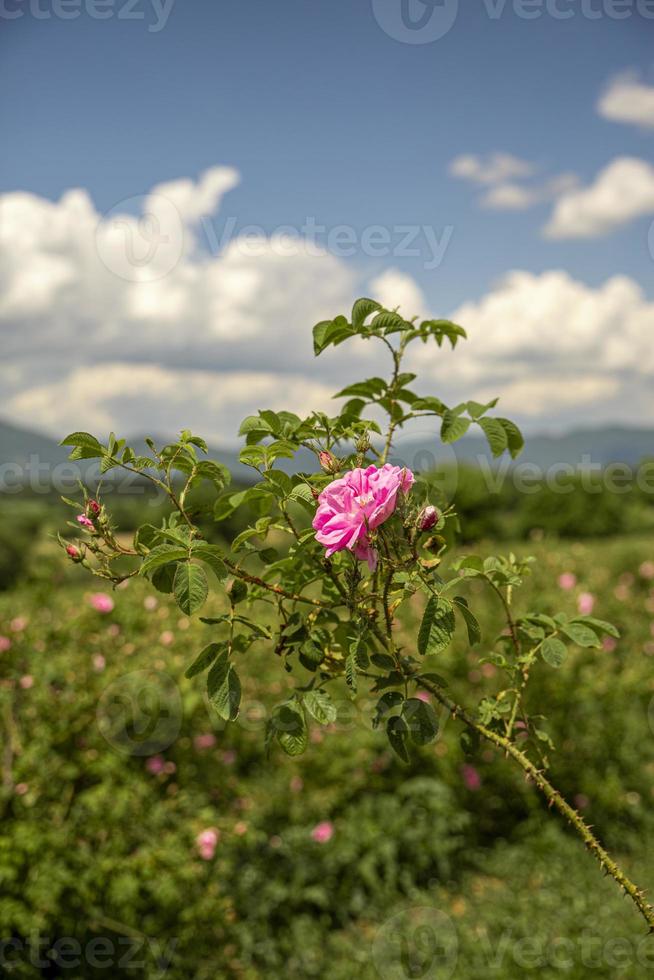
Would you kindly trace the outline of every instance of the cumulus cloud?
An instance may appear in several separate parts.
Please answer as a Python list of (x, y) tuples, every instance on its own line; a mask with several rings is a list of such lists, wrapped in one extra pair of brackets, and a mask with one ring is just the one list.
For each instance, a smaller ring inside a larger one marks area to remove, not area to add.
[(643, 83), (635, 72), (628, 72), (612, 79), (598, 101), (597, 110), (601, 116), (612, 121), (636, 125), (646, 128), (654, 128), (654, 86)]
[(452, 398), (473, 396), (485, 400), (500, 394), (502, 408), (528, 423), (537, 417), (542, 425), (563, 419), (599, 423), (616, 418), (625, 422), (648, 416), (654, 407), (651, 379), (654, 368), (654, 356), (650, 340), (654, 327), (654, 304), (646, 299), (640, 287), (628, 276), (613, 276), (596, 289), (576, 280), (564, 271), (548, 271), (539, 275), (524, 271), (512, 271), (480, 300), (464, 303), (452, 312), (452, 318), (466, 328), (469, 338), (462, 351), (453, 355), (444, 350), (434, 353), (427, 348), (416, 353), (412, 369), (428, 373)]
[(592, 238), (607, 234), (638, 217), (654, 213), (654, 166), (637, 158), (621, 157), (614, 160), (600, 171), (590, 186), (565, 193), (556, 204), (550, 219), (543, 231), (547, 238)]
[(563, 174), (539, 184), (523, 185), (516, 183), (501, 183), (489, 189), (480, 199), (480, 205), (485, 208), (495, 210), (526, 210), (540, 203), (552, 200), (571, 190), (578, 185), (578, 177), (573, 174)]

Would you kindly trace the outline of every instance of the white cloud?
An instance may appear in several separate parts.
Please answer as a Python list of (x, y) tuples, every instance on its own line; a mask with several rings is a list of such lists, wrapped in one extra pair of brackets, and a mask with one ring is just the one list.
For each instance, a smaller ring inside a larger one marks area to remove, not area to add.
[(198, 431), (218, 445), (233, 443), (238, 426), (243, 417), (265, 406), (275, 410), (285, 409), (305, 415), (314, 409), (325, 410), (333, 409), (331, 387), (307, 378), (260, 372), (232, 372), (222, 375), (212, 371), (181, 371), (156, 365), (137, 365), (130, 363), (112, 363), (104, 365), (78, 368), (62, 379), (31, 388), (17, 395), (5, 405), (13, 419), (29, 428), (45, 429), (58, 436), (79, 428), (80, 420), (84, 419), (84, 428), (102, 436), (112, 430), (129, 435), (157, 434), (166, 435), (187, 427)]
[(603, 235), (638, 217), (654, 213), (654, 166), (642, 160), (628, 157), (621, 157), (614, 160), (598, 173), (593, 183), (588, 187), (566, 193), (558, 200), (551, 217), (543, 231), (547, 238), (590, 238)]
[(414, 353), (411, 369), (430, 376), (451, 401), (474, 396), (483, 400), (500, 395), (500, 410), (516, 415), (519, 420), (544, 424), (576, 421), (594, 425), (611, 420), (638, 421), (654, 408), (651, 379), (654, 372), (654, 349), (650, 341), (654, 330), (654, 302), (648, 302), (639, 286), (627, 276), (614, 276), (595, 289), (572, 278), (567, 272), (552, 270), (539, 275), (524, 271), (512, 271), (480, 300), (464, 303), (451, 313), (452, 318), (464, 326), (470, 339), (455, 352), (420, 349)]
[(491, 185), (516, 178), (528, 177), (536, 170), (533, 164), (507, 153), (496, 152), (484, 157), (473, 154), (460, 155), (451, 162), (449, 172), (453, 176), (469, 180), (482, 185)]
[(525, 210), (545, 201), (553, 200), (577, 186), (578, 178), (573, 174), (561, 174), (542, 183), (527, 185), (510, 182), (498, 184), (487, 191), (480, 199), (480, 205), (485, 208), (496, 210)]
[(611, 80), (598, 102), (597, 109), (601, 116), (612, 121), (631, 124), (647, 128), (654, 128), (654, 87), (641, 82), (635, 72), (628, 72)]
[(389, 269), (371, 281), (370, 286), (371, 295), (386, 308), (391, 309), (398, 307), (400, 313), (405, 317), (410, 319), (415, 316), (426, 316), (428, 312), (427, 302), (421, 290), (413, 278), (395, 269)]

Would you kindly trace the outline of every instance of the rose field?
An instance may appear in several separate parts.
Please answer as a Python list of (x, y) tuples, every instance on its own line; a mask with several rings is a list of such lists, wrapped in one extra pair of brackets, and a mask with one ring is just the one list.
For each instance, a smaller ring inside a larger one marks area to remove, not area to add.
[[(137, 579), (106, 589), (63, 558), (55, 542), (39, 534), (17, 587), (0, 593), (0, 708), (2, 751), (0, 923), (4, 976), (33, 976), (264, 977), (513, 979), (517, 976), (638, 978), (654, 969), (654, 953), (641, 919), (531, 782), (495, 748), (461, 743), (459, 722), (437, 703), (439, 735), (403, 761), (393, 753), (383, 730), (371, 728), (377, 698), (337, 678), (330, 691), (336, 717), (324, 724), (311, 717), (305, 754), (289, 758), (274, 742), (267, 753), (263, 735), (272, 710), (293, 688), (270, 643), (262, 638), (237, 657), (243, 685), (239, 718), (228, 725), (216, 714), (198, 678), (183, 675), (213, 628), (182, 614), (173, 599)], [(651, 667), (654, 654), (654, 537), (630, 534), (576, 541), (545, 535), (538, 540), (502, 542), (502, 550), (538, 558), (523, 590), (526, 603), (543, 611), (591, 614), (616, 624), (621, 638), (605, 637), (599, 649), (570, 645), (564, 664), (536, 664), (538, 727), (551, 778), (612, 853), (646, 890), (653, 888), (654, 696)], [(431, 660), (457, 697), (495, 698), (501, 675), (486, 654), (502, 624), (500, 603), (480, 599), (481, 584), (471, 578), (461, 586), (478, 612), (483, 640), (472, 650), (460, 624), (449, 647)], [(401, 614), (400, 643), (413, 644), (425, 601), (416, 594)], [(214, 593), (203, 615), (219, 617), (228, 603)], [(448, 554), (446, 562), (491, 548), (483, 542)]]

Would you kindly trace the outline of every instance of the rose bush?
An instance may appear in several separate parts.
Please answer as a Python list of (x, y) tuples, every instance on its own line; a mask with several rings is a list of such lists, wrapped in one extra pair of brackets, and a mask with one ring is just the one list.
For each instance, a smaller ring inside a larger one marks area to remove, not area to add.
[[(186, 671), (189, 678), (206, 671), (209, 700), (225, 721), (237, 718), (241, 696), (240, 677), (252, 644), (263, 643), (298, 680), (292, 695), (271, 710), (266, 739), (294, 757), (307, 750), (307, 715), (326, 725), (336, 718), (329, 688), (343, 679), (353, 694), (365, 683), (378, 698), (372, 725), (384, 727), (394, 753), (408, 763), (412, 746), (428, 745), (438, 734), (438, 716), (424, 692), (464, 724), (464, 743), (471, 753), (481, 738), (507, 754), (572, 826), (603, 867), (627, 893), (652, 928), (654, 915), (641, 890), (621, 871), (580, 816), (551, 784), (546, 773), (551, 742), (539, 715), (526, 706), (527, 686), (542, 665), (557, 668), (564, 662), (569, 644), (592, 649), (618, 633), (611, 624), (588, 615), (550, 614), (538, 609), (514, 612), (514, 594), (529, 571), (530, 559), (466, 556), (448, 569), (445, 556), (458, 524), (452, 503), (439, 498), (431, 480), (389, 463), (396, 432), (414, 419), (439, 419), (441, 441), (451, 444), (474, 426), (482, 428), (494, 456), (519, 453), (523, 443), (518, 428), (507, 419), (488, 414), (497, 404), (468, 401), (449, 408), (436, 396), (418, 394), (410, 387), (417, 376), (402, 369), (406, 349), (414, 341), (457, 344), (466, 332), (448, 320), (407, 320), (370, 299), (359, 299), (350, 314), (316, 324), (313, 333), (315, 354), (354, 337), (383, 344), (391, 356), (390, 380), (374, 377), (345, 388), (336, 396), (347, 400), (336, 416), (315, 412), (303, 419), (292, 413), (263, 411), (244, 420), (240, 431), (247, 442), (239, 457), (261, 477), (252, 488), (230, 493), (227, 468), (204, 458), (207, 443), (186, 429), (177, 442), (159, 448), (148, 439), (149, 455), (140, 455), (112, 434), (104, 444), (87, 432), (75, 432), (65, 438), (73, 459), (100, 459), (101, 472), (119, 468), (140, 474), (169, 497), (172, 512), (161, 525), (143, 524), (128, 544), (118, 532), (98, 490), (71, 526), (79, 533), (71, 559), (116, 585), (136, 575), (147, 577), (160, 592), (173, 594), (184, 614), (197, 613), (208, 599), (210, 577), (226, 588), (230, 612), (204, 619), (212, 637)], [(465, 709), (452, 698), (447, 681), (430, 667), (452, 641), (458, 621), (465, 629), (471, 648), (481, 641), (480, 627), (465, 591), (468, 579), (485, 585), (504, 611), (506, 626), (498, 638), (486, 640), (485, 660), (506, 674), (506, 684), (497, 695)], [(209, 543), (199, 531), (195, 490), (207, 481), (217, 490), (213, 516), (218, 523), (247, 505), (255, 517), (227, 549)], [(416, 596), (425, 609), (414, 643), (398, 640), (397, 610)], [(313, 453), (321, 469), (290, 476), (276, 464), (302, 450)], [(260, 602), (275, 611), (272, 631), (255, 611)]]

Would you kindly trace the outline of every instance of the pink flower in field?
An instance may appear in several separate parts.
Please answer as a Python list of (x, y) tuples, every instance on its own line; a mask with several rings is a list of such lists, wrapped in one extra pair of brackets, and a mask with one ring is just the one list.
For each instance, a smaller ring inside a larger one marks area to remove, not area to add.
[(242, 836), (247, 832), (248, 826), (247, 822), (243, 821), (238, 821), (234, 826), (233, 830), (236, 835)]
[(369, 533), (386, 521), (394, 512), (399, 492), (408, 493), (414, 481), (412, 471), (385, 463), (381, 468), (371, 465), (365, 469), (355, 468), (340, 478), (331, 482), (320, 494), (318, 500), (319, 505), (313, 523), (318, 542), (324, 546), (328, 557), (341, 550), (348, 549), (353, 552), (357, 559), (367, 561), (371, 571), (376, 567), (377, 554), (370, 542)]
[(93, 522), (84, 514), (79, 514), (76, 518), (77, 522), (83, 527), (87, 529), (93, 529), (94, 527)]
[(105, 657), (101, 654), (95, 654), (93, 657), (93, 666), (96, 672), (101, 672), (105, 669), (106, 663)]
[(226, 749), (222, 754), (222, 760), (225, 765), (232, 765), (236, 762), (237, 754), (235, 750), (231, 749)]
[(89, 600), (92, 607), (98, 612), (105, 614), (112, 612), (114, 608), (114, 601), (107, 593), (94, 593)]
[(25, 795), (29, 790), (28, 784), (22, 782), (15, 785), (15, 793), (20, 796)]
[(583, 592), (578, 596), (577, 603), (578, 612), (582, 615), (591, 615), (593, 611), (595, 603), (595, 596), (591, 593), (587, 592)]
[(639, 573), (641, 577), (647, 580), (654, 579), (654, 561), (645, 561), (640, 565), (639, 569)]
[(329, 821), (321, 821), (315, 826), (311, 832), (311, 836), (314, 841), (318, 843), (327, 843), (332, 838), (334, 831), (333, 824)]
[(21, 616), (13, 618), (10, 624), (10, 629), (14, 632), (21, 632), (27, 627), (28, 621), (26, 617)]
[(481, 778), (478, 772), (474, 766), (465, 763), (461, 768), (461, 772), (464, 783), (469, 790), (474, 792), (479, 790), (481, 786)]
[(160, 641), (163, 645), (167, 646), (171, 645), (174, 641), (174, 636), (173, 632), (169, 630), (165, 630), (160, 636)]
[(577, 583), (577, 578), (572, 572), (563, 572), (558, 578), (558, 584), (561, 589), (568, 591), (574, 588)]
[(220, 838), (219, 830), (212, 828), (208, 828), (197, 835), (195, 843), (198, 849), (199, 853), (203, 860), (209, 861), (214, 857), (216, 846)]
[(430, 700), (430, 694), (426, 691), (420, 690), (416, 692), (415, 696), (417, 699), (428, 703)]
[(23, 675), (19, 681), (20, 687), (25, 690), (31, 689), (35, 681), (31, 675)]
[(158, 602), (155, 596), (146, 596), (143, 602), (144, 608), (148, 611), (152, 611), (156, 610), (158, 606)]
[(164, 771), (165, 763), (164, 757), (158, 754), (147, 759), (146, 763), (146, 767), (149, 772), (154, 775), (157, 775)]
[(602, 647), (604, 651), (609, 652), (613, 652), (617, 645), (616, 639), (610, 636), (604, 636), (602, 639)]
[(0, 654), (7, 651), (12, 647), (12, 643), (9, 637), (0, 634)]
[(213, 733), (204, 733), (195, 737), (193, 741), (196, 750), (201, 750), (213, 748), (216, 743), (216, 739)]

